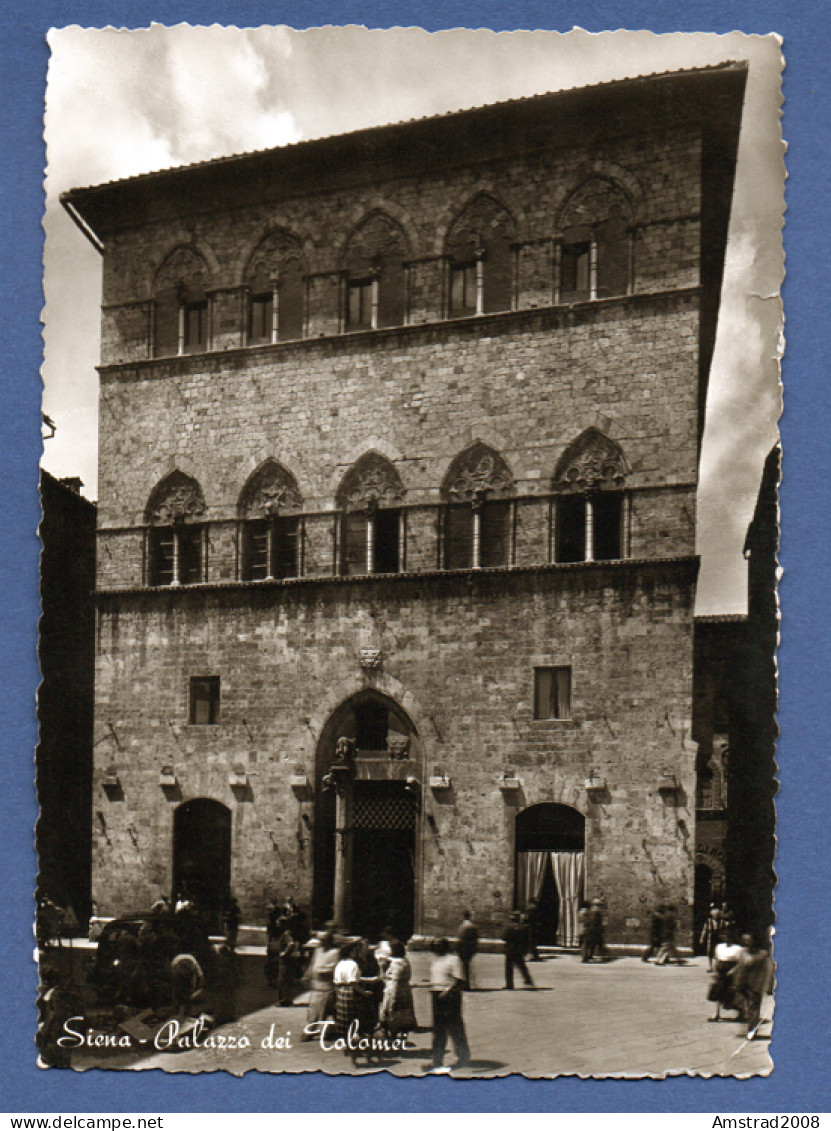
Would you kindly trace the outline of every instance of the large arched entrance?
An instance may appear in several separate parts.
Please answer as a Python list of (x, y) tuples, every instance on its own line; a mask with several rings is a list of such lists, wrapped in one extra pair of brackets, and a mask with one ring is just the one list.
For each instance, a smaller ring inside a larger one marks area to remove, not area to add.
[(175, 811), (173, 837), (173, 896), (185, 895), (192, 900), (210, 931), (220, 932), (223, 912), (227, 906), (230, 894), (231, 864), (231, 811), (222, 803), (206, 798), (197, 798), (181, 804)]
[[(400, 938), (410, 938), (414, 927), (416, 890), (418, 794), (416, 782), (421, 780), (420, 749), (417, 732), (409, 717), (394, 700), (372, 689), (354, 696), (336, 710), (324, 728), (316, 758), (316, 787), (314, 916), (320, 921), (338, 917), (344, 929), (372, 938), (390, 925)], [(340, 739), (348, 740), (350, 767), (341, 774), (329, 774)]]
[(524, 911), (533, 900), (539, 907), (539, 942), (545, 945), (577, 946), (577, 915), (584, 891), (585, 869), (585, 818), (577, 809), (557, 803), (547, 802), (528, 807), (517, 814), (515, 826), (515, 907)]

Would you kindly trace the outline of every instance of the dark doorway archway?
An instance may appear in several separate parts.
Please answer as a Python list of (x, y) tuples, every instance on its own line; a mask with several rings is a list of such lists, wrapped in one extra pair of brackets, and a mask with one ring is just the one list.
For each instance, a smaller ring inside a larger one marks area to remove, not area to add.
[(515, 907), (524, 911), (534, 901), (538, 908), (538, 942), (544, 945), (577, 946), (577, 912), (584, 896), (585, 836), (585, 818), (577, 809), (559, 803), (545, 802), (527, 808), (517, 813), (515, 825)]
[[(418, 798), (407, 779), (421, 778), (420, 749), (415, 726), (396, 701), (373, 689), (366, 689), (342, 704), (328, 720), (318, 745), (316, 769), (315, 857), (313, 915), (319, 923), (332, 918), (339, 903), (335, 887), (337, 873), (344, 876), (344, 930), (375, 938), (385, 926), (391, 926), (400, 938), (410, 938), (415, 924)], [(348, 786), (348, 801), (338, 797), (335, 790), (323, 788), (340, 737), (354, 742), (354, 772)], [(342, 844), (346, 862), (338, 864), (338, 846)], [(337, 831), (345, 814), (344, 832)]]
[(222, 916), (230, 897), (231, 861), (231, 810), (221, 803), (208, 798), (197, 798), (182, 804), (175, 810), (173, 841), (173, 896), (184, 894), (191, 899), (211, 932), (217, 933), (221, 930)]

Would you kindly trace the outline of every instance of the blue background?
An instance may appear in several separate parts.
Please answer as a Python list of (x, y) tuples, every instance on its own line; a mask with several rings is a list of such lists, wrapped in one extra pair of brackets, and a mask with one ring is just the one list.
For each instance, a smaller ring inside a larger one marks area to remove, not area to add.
[[(822, 0), (728, 2), (716, 0), (506, 2), (424, 4), (306, 0), (302, 5), (260, 0), (72, 0), (6, 0), (0, 13), (0, 151), (0, 222), (2, 226), (0, 420), (0, 573), (3, 633), (0, 660), (3, 883), (0, 964), (0, 1110), (48, 1112), (189, 1111), (632, 1111), (829, 1112), (829, 970), (831, 966), (829, 844), (825, 821), (829, 779), (827, 676), (829, 672), (827, 568), (831, 467), (826, 413), (830, 401), (825, 361), (829, 302), (829, 58), (828, 5)], [(678, 31), (778, 33), (785, 38), (785, 136), (788, 142), (786, 326), (782, 566), (783, 640), (781, 650), (778, 834), (777, 957), (780, 963), (772, 1076), (745, 1081), (676, 1078), (662, 1081), (524, 1080), (471, 1081), (303, 1076), (166, 1075), (158, 1073), (38, 1071), (33, 1042), (36, 990), (32, 928), (35, 717), (38, 523), (37, 464), (40, 452), (41, 276), (43, 193), (42, 111), (48, 55), (45, 38), (49, 26), (134, 26), (185, 21), (193, 23), (393, 26), (522, 28)]]

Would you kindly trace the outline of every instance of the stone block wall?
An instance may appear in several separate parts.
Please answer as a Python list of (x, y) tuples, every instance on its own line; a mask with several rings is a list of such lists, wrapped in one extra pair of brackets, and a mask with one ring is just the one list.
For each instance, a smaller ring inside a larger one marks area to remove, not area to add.
[[(492, 576), (297, 583), (267, 590), (114, 595), (101, 599), (97, 680), (94, 897), (105, 915), (141, 908), (170, 885), (173, 811), (185, 799), (210, 796), (233, 810), (233, 885), (247, 921), (260, 922), (271, 893), (310, 903), (313, 887), (313, 805), (295, 796), (288, 781), (297, 768), (319, 779), (318, 742), (328, 719), (344, 699), (373, 686), (407, 710), (419, 735), (420, 763), (412, 769), (423, 785), (418, 864), (419, 930), (433, 934), (453, 929), (461, 904), (472, 904), (485, 931), (494, 930), (513, 904), (513, 825), (517, 810), (544, 800), (573, 805), (587, 817), (587, 894), (607, 899), (611, 939), (636, 942), (643, 933), (645, 909), (658, 896), (685, 907), (691, 899), (694, 774), (690, 722), (694, 561), (645, 565), (576, 566)], [(533, 720), (533, 668), (550, 664), (572, 666), (572, 717), (568, 720)], [(220, 724), (188, 726), (188, 678), (208, 674), (221, 677)], [(683, 791), (671, 805), (657, 790), (665, 767), (677, 775)], [(113, 799), (101, 788), (100, 775), (111, 763), (117, 765), (123, 796)], [(251, 795), (239, 799), (228, 784), (235, 763), (247, 768)], [(169, 799), (158, 785), (161, 766), (172, 765), (182, 792)], [(438, 765), (453, 780), (450, 794), (432, 794), (425, 784)], [(382, 668), (369, 673), (358, 665), (360, 647), (381, 648)], [(519, 796), (504, 797), (497, 780), (510, 768), (522, 781)], [(583, 784), (591, 769), (605, 779), (606, 793), (589, 801)]]

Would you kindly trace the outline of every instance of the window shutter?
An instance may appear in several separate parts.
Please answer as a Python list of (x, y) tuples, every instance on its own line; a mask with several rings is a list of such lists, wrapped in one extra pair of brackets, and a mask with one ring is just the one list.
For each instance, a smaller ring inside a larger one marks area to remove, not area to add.
[(509, 539), (510, 503), (506, 501), (494, 501), (483, 504), (481, 512), (480, 541), (480, 566), (485, 567), (506, 566), (509, 562)]
[(343, 526), (344, 535), (342, 561), (342, 572), (347, 575), (356, 575), (365, 574), (367, 570), (366, 551), (367, 527), (367, 520), (364, 514), (356, 512), (351, 512), (344, 515)]

